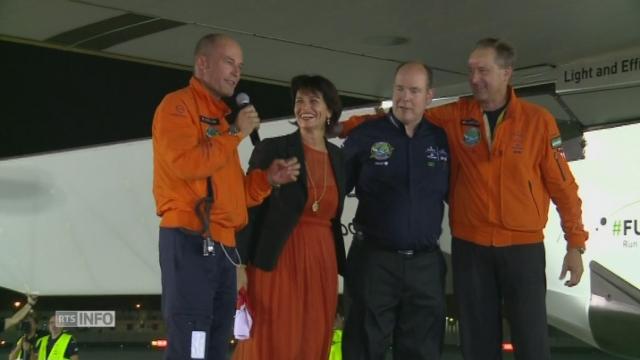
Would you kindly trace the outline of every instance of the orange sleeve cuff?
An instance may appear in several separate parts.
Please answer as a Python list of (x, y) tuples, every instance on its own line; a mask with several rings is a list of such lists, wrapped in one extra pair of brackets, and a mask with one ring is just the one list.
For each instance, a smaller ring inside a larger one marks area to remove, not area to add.
[(271, 194), (272, 188), (271, 184), (269, 183), (266, 171), (259, 169), (254, 169), (249, 172), (246, 176), (246, 192), (247, 206), (252, 207), (260, 204), (265, 198)]
[(339, 135), (340, 138), (344, 138), (348, 136), (351, 131), (358, 126), (368, 120), (368, 118), (376, 118), (376, 116), (360, 116), (356, 115), (351, 117), (347, 120), (343, 122), (340, 123), (342, 127), (341, 131)]
[(585, 248), (586, 246), (586, 242), (588, 238), (588, 233), (587, 233), (583, 231), (578, 235), (568, 236), (567, 240), (568, 248)]

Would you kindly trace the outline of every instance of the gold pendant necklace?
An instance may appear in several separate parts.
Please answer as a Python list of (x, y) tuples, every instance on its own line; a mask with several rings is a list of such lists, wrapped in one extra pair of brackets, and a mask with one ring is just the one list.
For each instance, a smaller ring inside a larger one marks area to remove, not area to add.
[(314, 196), (314, 200), (311, 207), (312, 211), (314, 214), (318, 212), (320, 208), (320, 201), (324, 196), (326, 192), (327, 168), (326, 163), (326, 159), (328, 155), (327, 153), (323, 158), (323, 189), (319, 198), (317, 195), (317, 190), (314, 182), (308, 165), (305, 160), (305, 168), (306, 166), (308, 176), (307, 177), (310, 184), (313, 190)]

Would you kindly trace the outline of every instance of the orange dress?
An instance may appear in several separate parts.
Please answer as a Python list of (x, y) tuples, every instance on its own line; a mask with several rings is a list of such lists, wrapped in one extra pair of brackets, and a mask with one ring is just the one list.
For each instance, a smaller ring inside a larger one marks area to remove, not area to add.
[[(299, 222), (288, 239), (273, 271), (269, 272), (258, 269), (250, 265), (247, 268), (249, 300), (254, 320), (250, 339), (239, 342), (233, 356), (233, 360), (328, 360), (337, 302), (338, 280), (335, 246), (330, 220), (336, 216), (338, 201), (338, 192), (330, 160), (327, 153), (304, 146), (305, 161), (309, 170), (307, 175), (312, 177), (313, 183), (307, 179), (308, 197), (304, 210)], [(319, 202), (319, 209), (315, 214), (312, 210), (315, 192), (320, 198), (325, 182), (323, 166), (326, 166), (326, 192)]]

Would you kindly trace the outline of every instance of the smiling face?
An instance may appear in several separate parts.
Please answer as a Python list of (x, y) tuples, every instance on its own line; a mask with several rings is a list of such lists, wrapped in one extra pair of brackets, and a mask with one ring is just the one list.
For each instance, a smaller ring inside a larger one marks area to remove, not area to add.
[(242, 50), (236, 41), (227, 37), (221, 37), (208, 46), (206, 46), (200, 54), (196, 55), (195, 73), (196, 77), (200, 79), (204, 85), (211, 93), (216, 98), (232, 96), (240, 77), (243, 64), (243, 55)]
[(322, 95), (319, 91), (315, 91), (306, 89), (299, 89), (296, 94), (294, 102), (294, 112), (296, 117), (296, 121), (301, 130), (314, 130), (318, 129), (325, 130), (327, 120), (331, 117), (331, 113)]
[(494, 110), (493, 107), (498, 106), (505, 103), (507, 95), (507, 90), (512, 72), (512, 67), (501, 66), (498, 61), (496, 51), (491, 48), (478, 48), (471, 53), (468, 61), (469, 75), (469, 83), (474, 96), (483, 106), (487, 110)]

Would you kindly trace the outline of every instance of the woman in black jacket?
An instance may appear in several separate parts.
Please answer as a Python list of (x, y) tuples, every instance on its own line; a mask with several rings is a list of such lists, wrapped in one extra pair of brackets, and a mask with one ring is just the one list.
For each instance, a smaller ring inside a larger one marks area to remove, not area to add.
[[(302, 164), (299, 179), (295, 182), (273, 189), (272, 194), (258, 207), (251, 209), (249, 226), (238, 235), (238, 248), (248, 264), (246, 271), (249, 299), (254, 321), (250, 339), (239, 343), (234, 356), (235, 360), (262, 359), (327, 359), (337, 304), (338, 272), (344, 268), (345, 254), (340, 219), (345, 191), (343, 161), (340, 149), (326, 140), (325, 130), (338, 121), (342, 108), (335, 86), (324, 77), (301, 75), (292, 79), (291, 87), (298, 130), (288, 135), (265, 140), (256, 146), (251, 156), (249, 172), (255, 169), (266, 169), (273, 159), (296, 157)], [(239, 277), (243, 277), (241, 269)]]

